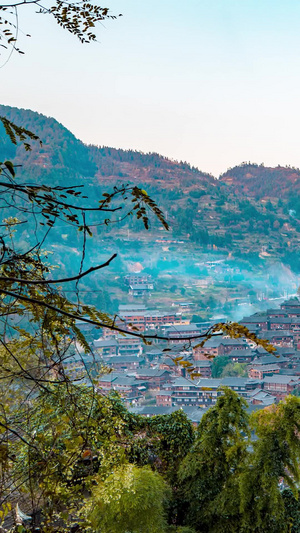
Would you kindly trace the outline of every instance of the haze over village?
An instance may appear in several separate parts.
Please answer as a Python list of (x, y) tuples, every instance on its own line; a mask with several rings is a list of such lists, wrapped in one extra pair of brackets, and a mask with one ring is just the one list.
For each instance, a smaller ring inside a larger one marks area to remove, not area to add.
[[(196, 313), (200, 310), (191, 302), (174, 300), (168, 310), (155, 307), (152, 303), (151, 295), (155, 287), (150, 275), (138, 273), (125, 275), (122, 281), (128, 290), (128, 302), (119, 305), (116, 324), (128, 329), (165, 337), (166, 341), (154, 340), (150, 346), (145, 346), (140, 338), (134, 338), (129, 335), (112, 334), (110, 330), (103, 330), (103, 336), (98, 338), (98, 331), (88, 326), (82, 326), (82, 330), (90, 340), (92, 355), (85, 356), (80, 354), (66, 364), (72, 375), (84, 375), (85, 367), (96, 376), (103, 365), (113, 371), (99, 378), (99, 386), (103, 392), (109, 393), (114, 390), (120, 393), (126, 405), (135, 412), (149, 416), (157, 414), (167, 414), (179, 408), (183, 409), (195, 424), (199, 423), (205, 410), (216, 403), (224, 385), (242, 395), (247, 401), (251, 410), (263, 408), (284, 399), (288, 394), (300, 392), (300, 300), (295, 296), (288, 299), (274, 298), (272, 308), (267, 307), (271, 300), (261, 300), (262, 311), (243, 317), (239, 322), (260, 338), (268, 340), (276, 350), (271, 355), (263, 348), (245, 339), (216, 335), (206, 341), (204, 346), (199, 346), (199, 335), (203, 334), (218, 322), (225, 321), (227, 317), (203, 319)], [(178, 357), (191, 364), (199, 376), (191, 380), (185, 368), (178, 365)], [(186, 337), (196, 338), (187, 342)]]

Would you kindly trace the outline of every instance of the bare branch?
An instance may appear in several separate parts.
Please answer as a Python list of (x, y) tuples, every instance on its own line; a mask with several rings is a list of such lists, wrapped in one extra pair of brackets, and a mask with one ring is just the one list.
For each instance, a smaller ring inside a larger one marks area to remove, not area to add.
[(78, 206), (59, 201), (54, 197), (49, 197), (34, 193), (33, 194), (34, 189), (40, 190), (41, 188), (37, 186), (33, 186), (19, 185), (15, 183), (0, 182), (0, 187), (4, 187), (11, 190), (21, 192), (29, 196), (34, 194), (34, 198), (37, 198), (44, 201), (49, 201), (52, 203), (67, 209), (72, 209), (82, 211), (92, 211), (115, 212), (123, 208), (122, 207), (110, 208), (105, 208), (101, 206), (93, 208)]
[(115, 253), (104, 263), (95, 267), (92, 267), (86, 271), (82, 273), (72, 277), (66, 278), (62, 278), (55, 280), (28, 280), (21, 278), (17, 278), (4, 276), (0, 276), (0, 281), (9, 281), (23, 284), (40, 285), (46, 284), (46, 285), (50, 284), (65, 283), (78, 280), (91, 273), (108, 266), (115, 257), (118, 255)]
[[(94, 325), (100, 327), (102, 327), (125, 334), (143, 339), (156, 339), (161, 340), (168, 341), (169, 339), (163, 336), (157, 334), (151, 335), (140, 333), (134, 332), (130, 330), (123, 329), (116, 326), (111, 326), (108, 324), (98, 321), (93, 320), (74, 313), (70, 313), (52, 305), (45, 302), (45, 301), (19, 294), (0, 288), (0, 293), (5, 294), (14, 298), (34, 304), (38, 305), (68, 317), (73, 320), (76, 320)], [(172, 340), (179, 340), (190, 341), (195, 340), (201, 338), (206, 338), (212, 328), (209, 328), (206, 333), (193, 336), (183, 336), (173, 337)], [(221, 335), (224, 333), (217, 333), (215, 335)]]
[(20, 435), (20, 433), (15, 430), (10, 426), (7, 425), (0, 421), (0, 426), (4, 428), (5, 430), (10, 432), (20, 439), (23, 443), (30, 447), (34, 448), (39, 454), (40, 452), (40, 451), (34, 444), (30, 443)]

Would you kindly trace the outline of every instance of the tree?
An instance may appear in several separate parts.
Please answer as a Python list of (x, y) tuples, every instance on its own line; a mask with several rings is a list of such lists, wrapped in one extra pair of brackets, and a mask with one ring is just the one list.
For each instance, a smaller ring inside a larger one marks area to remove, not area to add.
[[(278, 404), (254, 413), (249, 420), (245, 409), (246, 403), (235, 392), (223, 388), (224, 395), (219, 398), (216, 404), (202, 418), (194, 445), (179, 467), (180, 486), (184, 509), (182, 519), (187, 525), (195, 527), (197, 531), (233, 533), (285, 533), (299, 531), (300, 515), (298, 501), (298, 485), (300, 477), (299, 461), (300, 447), (299, 435), (300, 423), (300, 399), (290, 396)], [(251, 430), (255, 436), (249, 445)], [(282, 490), (282, 486), (288, 486), (289, 490)]]
[[(77, 522), (88, 495), (94, 485), (96, 475), (105, 478), (111, 470), (124, 461), (124, 451), (120, 442), (125, 438), (127, 427), (124, 417), (124, 410), (120, 409), (118, 398), (104, 396), (87, 386), (61, 382), (59, 386), (47, 384), (47, 388), (29, 402), (23, 401), (20, 407), (6, 414), (7, 424), (19, 433), (16, 441), (10, 442), (9, 434), (6, 435), (6, 447), (1, 450), (7, 453), (2, 458), (8, 457), (10, 464), (1, 492), (3, 498), (10, 498), (11, 486), (22, 487), (23, 492), (27, 492), (32, 502), (33, 525), (38, 525), (42, 519), (42, 526), (55, 529), (55, 523), (57, 519), (68, 521), (68, 527)], [(42, 508), (42, 517), (35, 523), (36, 517)]]
[(148, 467), (137, 467), (133, 465), (125, 465), (117, 468), (103, 482), (99, 482), (93, 493), (93, 510), (91, 516), (91, 522), (93, 527), (93, 531), (97, 531), (105, 533), (126, 533), (130, 531), (132, 533), (161, 533), (166, 530), (166, 520), (164, 514), (164, 502), (166, 501), (168, 490), (164, 481), (158, 473), (153, 471)]
[(240, 483), (241, 505), (240, 503), (241, 524), (245, 533), (251, 532), (258, 533), (286, 533), (290, 531), (289, 523), (286, 519), (286, 512), (288, 512), (288, 505), (285, 509), (284, 499), (279, 486), (279, 480), (282, 479), (291, 489), (294, 495), (298, 494), (297, 484), (299, 483), (300, 475), (299, 467), (300, 449), (299, 433), (300, 425), (300, 399), (290, 395), (285, 401), (276, 406), (271, 406), (268, 410), (264, 409), (252, 417), (252, 426), (258, 438), (253, 444), (253, 453), (249, 455), (247, 466), (241, 476)]
[(285, 489), (282, 493), (283, 503), (284, 501), (285, 517), (285, 521), (288, 526), (290, 526), (289, 533), (300, 533), (300, 510), (299, 493), (295, 495), (290, 489)]
[(195, 323), (204, 322), (205, 320), (199, 315), (193, 315), (191, 321), (191, 323)]
[(247, 368), (247, 364), (245, 363), (235, 363), (229, 362), (223, 369), (221, 375), (221, 377), (247, 377), (248, 375)]
[(147, 419), (143, 417), (132, 418), (132, 428), (143, 433), (143, 439), (140, 435), (137, 440), (132, 440), (129, 455), (129, 460), (141, 465), (150, 464), (156, 468), (167, 480), (172, 486), (176, 485), (179, 465), (182, 460), (186, 455), (194, 442), (194, 431), (191, 423), (187, 416), (181, 409), (169, 415), (157, 416)]
[[(97, 23), (101, 22), (107, 19), (116, 19), (117, 17), (109, 12), (108, 8), (99, 6), (92, 1), (82, 0), (78, 2), (56, 0), (53, 4), (48, 7), (39, 0), (19, 1), (0, 5), (0, 22), (1, 32), (0, 34), (1, 48), (10, 50), (9, 58), (13, 51), (23, 54), (23, 52), (17, 47), (17, 43), (19, 27), (19, 11), (22, 6), (34, 5), (38, 9), (37, 13), (50, 15), (54, 18), (57, 24), (74, 35), (83, 43), (88, 43), (96, 41), (95, 27)], [(5, 122), (3, 124), (15, 131), (15, 125), (10, 125)]]
[(224, 393), (213, 407), (203, 416), (198, 429), (195, 443), (180, 467), (179, 476), (185, 511), (184, 516), (185, 523), (207, 533), (238, 531), (239, 515), (238, 481), (247, 455), (247, 442), (244, 436), (249, 436), (248, 417), (246, 410), (246, 402), (231, 390), (224, 388)]
[[(167, 514), (174, 515), (178, 467), (193, 443), (194, 433), (191, 423), (181, 410), (166, 416), (159, 416), (149, 419), (129, 413), (117, 395), (104, 396), (87, 386), (74, 384), (69, 391), (70, 384), (61, 382), (60, 387), (53, 385), (32, 401), (8, 416), (15, 417), (14, 428), (18, 420), (22, 420), (23, 439), (11, 444), (8, 452), (15, 457), (9, 475), (10, 484), (16, 482), (28, 493), (33, 504), (33, 525), (53, 527), (58, 519), (66, 523), (66, 527), (71, 528), (80, 520), (82, 531), (90, 527), (92, 521), (93, 531), (101, 523), (101, 531), (109, 528), (114, 521), (116, 532), (131, 527), (141, 519), (143, 513), (142, 531), (155, 530), (161, 531)], [(42, 524), (34, 519), (42, 507)], [(120, 505), (123, 517), (115, 518)], [(8, 489), (4, 486), (1, 494), (9, 496)], [(149, 507), (154, 511), (149, 514)], [(144, 509), (140, 501), (145, 503)]]
[(227, 356), (218, 356), (213, 359), (212, 364), (212, 377), (215, 378), (221, 377), (223, 371), (225, 367), (229, 364), (230, 364), (230, 358)]

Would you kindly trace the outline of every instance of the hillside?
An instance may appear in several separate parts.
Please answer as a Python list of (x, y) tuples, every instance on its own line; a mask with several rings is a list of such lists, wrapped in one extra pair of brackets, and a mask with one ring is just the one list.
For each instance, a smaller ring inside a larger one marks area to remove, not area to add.
[(284, 198), (288, 199), (293, 195), (299, 196), (300, 190), (300, 169), (278, 166), (275, 168), (266, 167), (263, 165), (245, 163), (228, 170), (220, 176), (219, 180), (233, 188), (235, 192), (259, 199), (268, 198)]
[(219, 251), (229, 253), (252, 262), (256, 260), (279, 259), (292, 266), (294, 270), (300, 270), (298, 246), (300, 235), (300, 207), (299, 196), (300, 170), (278, 167), (274, 169), (256, 165), (242, 165), (229, 170), (218, 179), (184, 162), (177, 162), (153, 153), (145, 154), (137, 151), (85, 145), (54, 119), (29, 110), (0, 106), (0, 113), (14, 122), (35, 132), (43, 141), (42, 148), (37, 142), (32, 144), (32, 152), (26, 152), (21, 145), (13, 146), (5, 136), (4, 129), (0, 127), (0, 160), (11, 159), (17, 164), (22, 165), (17, 174), (22, 179), (50, 184), (86, 184), (88, 196), (94, 199), (116, 184), (131, 183), (142, 185), (166, 213), (171, 227), (169, 235), (161, 234), (158, 222), (154, 222), (148, 233), (144, 231), (138, 221), (132, 218), (124, 221), (109, 232), (99, 229), (98, 238), (110, 237), (128, 238), (128, 230), (133, 232), (134, 240), (152, 242), (163, 239), (179, 241), (187, 248), (192, 245), (193, 249)]
[(37, 112), (0, 105), (0, 115), (5, 116), (11, 121), (36, 133), (42, 141), (42, 147), (36, 142), (32, 142), (32, 152), (25, 152), (21, 144), (15, 147), (10, 142), (4, 132), (4, 128), (0, 125), (0, 158), (12, 158), (17, 164), (21, 164), (24, 170), (35, 168), (41, 173), (52, 175), (54, 169), (57, 176), (65, 172), (83, 176), (96, 177), (101, 181), (121, 180), (155, 182), (161, 186), (178, 186), (182, 183), (189, 184), (201, 182), (212, 187), (217, 180), (210, 175), (202, 172), (186, 163), (173, 161), (154, 153), (145, 154), (132, 150), (128, 151), (106, 147), (86, 146), (55, 119), (47, 117)]

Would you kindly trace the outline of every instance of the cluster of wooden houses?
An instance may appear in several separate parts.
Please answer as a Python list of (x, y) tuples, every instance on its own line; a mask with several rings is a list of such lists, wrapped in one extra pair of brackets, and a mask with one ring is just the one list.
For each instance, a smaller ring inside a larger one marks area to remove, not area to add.
[[(245, 318), (240, 322), (260, 338), (268, 339), (276, 349), (275, 354), (270, 354), (263, 348), (244, 338), (233, 338), (216, 335), (209, 339), (203, 346), (199, 346), (199, 335), (203, 334), (212, 323), (189, 324), (180, 314), (173, 312), (161, 312), (148, 310), (144, 305), (128, 305), (120, 306), (119, 315), (122, 324), (130, 329), (133, 324), (143, 331), (160, 333), (166, 340), (153, 342), (151, 346), (143, 344), (140, 338), (129, 335), (113, 335), (108, 331), (99, 339), (92, 341), (92, 354), (82, 354), (68, 363), (70, 371), (77, 372), (85, 366), (96, 373), (98, 386), (105, 393), (115, 390), (120, 393), (127, 405), (146, 412), (167, 412), (178, 407), (194, 411), (194, 416), (198, 408), (203, 410), (214, 404), (222, 393), (222, 387), (228, 387), (242, 395), (250, 406), (264, 407), (280, 401), (289, 394), (300, 392), (300, 301), (296, 298), (282, 303), (279, 309), (271, 309), (262, 314), (256, 314)], [(213, 359), (225, 356), (231, 363), (242, 363), (247, 370), (247, 377), (212, 378)], [(199, 377), (190, 379), (185, 370), (175, 359), (179, 356), (192, 364)], [(103, 367), (110, 368), (110, 372), (103, 371)]]

